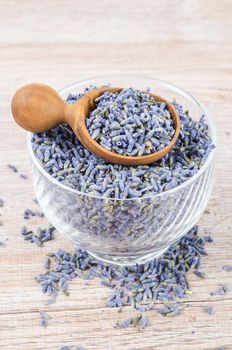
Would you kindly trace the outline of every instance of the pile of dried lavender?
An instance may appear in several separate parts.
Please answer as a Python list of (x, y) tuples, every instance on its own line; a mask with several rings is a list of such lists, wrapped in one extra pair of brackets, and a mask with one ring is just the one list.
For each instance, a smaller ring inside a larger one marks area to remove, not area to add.
[(22, 227), (21, 232), (21, 233), (24, 238), (24, 240), (31, 241), (29, 242), (34, 243), (39, 246), (42, 246), (44, 242), (49, 241), (54, 239), (54, 234), (55, 228), (51, 225), (47, 226), (49, 227), (43, 229), (39, 227), (37, 228), (36, 232), (34, 232), (30, 229), (28, 229), (24, 226)]
[[(73, 253), (69, 253), (62, 250), (53, 253), (46, 259), (45, 263), (46, 273), (36, 277), (36, 279), (41, 285), (43, 293), (46, 293), (55, 298), (60, 290), (61, 291), (68, 294), (68, 283), (73, 279), (77, 277), (87, 279), (100, 278), (101, 284), (111, 288), (114, 291), (108, 301), (109, 307), (122, 307), (127, 305), (131, 305), (136, 309), (142, 313), (152, 308), (155, 300), (159, 300), (164, 304), (162, 308), (158, 308), (157, 311), (166, 316), (177, 316), (180, 312), (180, 307), (181, 303), (176, 300), (192, 293), (189, 289), (186, 277), (186, 273), (191, 269), (198, 271), (201, 265), (201, 256), (206, 255), (204, 247), (205, 242), (212, 242), (212, 238), (208, 236), (201, 238), (197, 235), (198, 231), (198, 227), (194, 226), (183, 238), (173, 245), (158, 259), (154, 259), (142, 265), (137, 265), (130, 267), (118, 267), (110, 265), (94, 259), (86, 252), (81, 250), (77, 250)], [(146, 318), (141, 318), (144, 326), (148, 323)], [(131, 325), (132, 321), (127, 320), (126, 324)], [(123, 323), (121, 326), (126, 327)]]
[[(68, 126), (64, 124), (43, 133), (34, 134), (32, 140), (32, 145), (35, 155), (40, 163), (48, 173), (62, 183), (72, 188), (88, 194), (113, 198), (125, 198), (144, 197), (148, 195), (155, 194), (174, 188), (196, 174), (207, 158), (209, 154), (214, 147), (211, 140), (208, 130), (208, 126), (203, 115), (199, 121), (194, 121), (186, 110), (185, 113), (182, 106), (175, 102), (173, 103), (179, 114), (181, 122), (181, 131), (177, 142), (173, 150), (160, 160), (148, 166), (129, 167), (118, 165), (112, 165), (87, 151), (78, 140), (74, 133)], [(124, 111), (129, 119), (131, 117), (130, 110), (134, 108), (133, 98), (126, 101), (127, 111)], [(100, 115), (100, 110), (104, 111), (104, 103), (107, 103), (107, 98), (103, 96), (99, 102), (98, 115)], [(67, 102), (72, 103), (79, 99), (83, 94), (75, 95), (69, 95)], [(112, 117), (108, 129), (118, 120), (119, 116), (112, 113)], [(126, 121), (124, 129), (130, 128), (130, 119)], [(140, 142), (137, 135), (134, 140)], [(125, 142), (125, 146), (129, 146), (129, 143)], [(89, 127), (93, 128), (93, 122)], [(96, 129), (91, 130), (95, 133)], [(138, 117), (142, 118), (143, 114)]]
[(96, 104), (96, 108), (91, 112), (86, 120), (87, 127), (93, 139), (94, 139), (105, 148), (116, 153), (129, 156), (140, 156), (149, 154), (157, 151), (167, 146), (174, 135), (175, 130), (171, 116), (165, 104), (157, 101), (147, 93), (131, 88), (123, 90), (119, 93), (106, 92), (95, 100)]

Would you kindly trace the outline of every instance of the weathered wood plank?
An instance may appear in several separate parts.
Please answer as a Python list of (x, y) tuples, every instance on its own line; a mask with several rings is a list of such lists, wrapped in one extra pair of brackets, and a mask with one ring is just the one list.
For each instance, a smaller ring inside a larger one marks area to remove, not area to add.
[[(79, 344), (91, 350), (100, 349), (117, 349), (115, 350), (128, 349), (135, 350), (142, 349), (146, 350), (157, 349), (169, 349), (174, 350), (179, 349), (184, 350), (188, 348), (197, 349), (215, 349), (220, 346), (227, 346), (227, 349), (231, 349), (231, 333), (232, 321), (226, 318), (230, 316), (231, 306), (231, 301), (220, 301), (216, 302), (210, 302), (206, 304), (213, 307), (216, 314), (209, 316), (205, 313), (201, 305), (197, 303), (193, 303), (191, 308), (183, 311), (181, 318), (181, 323), (179, 318), (165, 318), (153, 311), (150, 314), (150, 325), (143, 332), (135, 328), (129, 328), (125, 330), (114, 328), (116, 321), (126, 319), (137, 315), (128, 308), (119, 314), (116, 309), (100, 308), (98, 309), (90, 308), (83, 310), (77, 307), (71, 310), (53, 311), (48, 313), (51, 318), (46, 329), (39, 325), (39, 312), (8, 314), (0, 316), (0, 323), (4, 336), (0, 349), (9, 350), (13, 348), (16, 350), (24, 348), (26, 350), (32, 349), (33, 344), (38, 349), (58, 349), (62, 344), (66, 344), (74, 346)], [(15, 337), (15, 324), (17, 321), (17, 331), (19, 336)]]

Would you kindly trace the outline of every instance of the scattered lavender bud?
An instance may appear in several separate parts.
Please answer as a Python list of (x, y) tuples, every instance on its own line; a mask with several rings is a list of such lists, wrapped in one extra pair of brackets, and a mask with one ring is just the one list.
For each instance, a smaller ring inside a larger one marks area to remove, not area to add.
[(223, 269), (228, 272), (232, 272), (232, 265), (228, 266), (224, 266)]
[(205, 279), (207, 276), (208, 275), (204, 272), (197, 270), (196, 271), (195, 269), (194, 274), (203, 279)]
[(4, 205), (4, 201), (1, 197), (0, 199), (0, 207), (3, 207)]
[(207, 313), (209, 315), (213, 315), (214, 314), (214, 310), (212, 306), (206, 306), (203, 308), (206, 314)]
[(1, 240), (0, 241), (0, 247), (4, 247), (5, 246), (5, 242)]
[(142, 314), (140, 320), (139, 321), (140, 329), (142, 329), (146, 328), (146, 327), (148, 324), (148, 320), (146, 315), (144, 314)]
[(39, 311), (40, 319), (40, 324), (41, 326), (46, 327), (48, 325), (48, 321), (50, 318), (50, 317), (47, 313), (43, 311)]
[(116, 328), (128, 328), (130, 325), (131, 327), (132, 321), (131, 319), (127, 319), (120, 322), (117, 322), (116, 324)]
[(11, 164), (8, 164), (8, 168), (14, 172), (18, 172), (18, 170), (16, 166)]
[[(70, 350), (72, 349), (68, 346), (66, 345), (64, 346), (63, 346), (59, 349), (62, 350)], [(85, 348), (81, 346), (78, 346), (74, 349), (79, 350), (85, 350)]]
[(203, 238), (205, 242), (210, 242), (211, 244), (214, 240), (212, 239), (214, 238), (209, 235), (207, 235), (203, 237)]
[(3, 226), (3, 222), (1, 220), (0, 223), (0, 227)]
[(29, 240), (30, 242), (33, 235), (33, 231), (29, 230), (24, 226), (21, 228), (21, 234), (24, 238), (24, 240)]
[(30, 219), (36, 215), (35, 212), (30, 209), (25, 209), (24, 214), (24, 218), (25, 220), (29, 220)]
[(28, 176), (24, 174), (20, 174), (20, 177), (25, 180), (29, 179), (28, 178)]
[(229, 290), (226, 286), (222, 285), (218, 287), (215, 291), (210, 293), (211, 296), (222, 296), (226, 295), (229, 291)]
[(49, 270), (50, 269), (51, 261), (49, 257), (47, 257), (44, 263), (44, 265), (45, 269)]

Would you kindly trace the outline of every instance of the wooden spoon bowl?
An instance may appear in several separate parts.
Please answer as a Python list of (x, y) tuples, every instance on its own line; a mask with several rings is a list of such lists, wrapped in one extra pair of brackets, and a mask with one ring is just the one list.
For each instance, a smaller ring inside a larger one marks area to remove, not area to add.
[(114, 92), (119, 92), (123, 90), (121, 87), (103, 88), (98, 88), (91, 91), (82, 96), (76, 103), (72, 104), (65, 103), (55, 90), (46, 85), (40, 84), (29, 84), (18, 90), (13, 97), (12, 102), (12, 113), (15, 120), (22, 128), (28, 131), (37, 133), (53, 128), (62, 123), (67, 123), (72, 129), (82, 144), (91, 152), (111, 163), (126, 165), (144, 165), (149, 164), (160, 159), (164, 156), (172, 149), (178, 138), (180, 130), (180, 121), (179, 116), (175, 108), (164, 98), (152, 93), (148, 93), (158, 101), (165, 103), (174, 123), (175, 129), (175, 133), (172, 139), (168, 145), (159, 151), (143, 156), (124, 156), (110, 151), (106, 149), (94, 140), (89, 133), (85, 121), (90, 111), (94, 109), (95, 105), (95, 99), (107, 91)]

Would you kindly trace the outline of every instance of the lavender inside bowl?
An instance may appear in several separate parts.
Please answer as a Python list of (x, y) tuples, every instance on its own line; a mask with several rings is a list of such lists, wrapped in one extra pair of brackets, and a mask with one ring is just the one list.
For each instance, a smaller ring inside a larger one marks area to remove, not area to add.
[[(153, 257), (157, 257), (175, 241), (185, 234), (199, 219), (207, 204), (212, 187), (212, 178), (214, 151), (212, 146), (215, 142), (215, 130), (211, 119), (205, 109), (191, 96), (182, 90), (170, 84), (152, 78), (124, 75), (113, 75), (93, 79), (72, 85), (60, 91), (63, 98), (73, 102), (80, 93), (91, 84), (99, 86), (108, 84), (110, 82), (112, 86), (132, 86), (143, 91), (148, 87), (154, 92), (170, 100), (175, 99), (189, 114), (194, 121), (199, 121), (203, 114), (209, 128), (208, 133), (212, 141), (203, 143), (198, 142), (198, 155), (190, 165), (184, 157), (183, 145), (179, 144), (179, 154), (170, 154), (160, 162), (159, 166), (130, 168), (114, 165), (110, 165), (84, 150), (81, 150), (77, 140), (72, 141), (63, 148), (65, 134), (73, 140), (73, 136), (67, 126), (60, 126), (57, 130), (40, 135), (28, 134), (28, 147), (33, 166), (33, 178), (36, 194), (44, 213), (55, 227), (75, 244), (101, 259), (119, 264), (126, 265), (143, 262)], [(45, 165), (38, 151), (42, 151), (42, 158), (46, 157), (46, 164), (53, 159), (50, 147), (54, 147), (54, 152), (61, 154), (54, 160), (61, 159), (63, 165), (53, 174), (53, 164)], [(73, 152), (70, 162), (76, 161), (76, 164), (68, 164), (64, 165), (62, 152), (66, 151)], [(39, 140), (48, 145), (55, 134), (59, 138), (55, 145), (41, 150)], [(92, 165), (90, 171), (88, 168), (81, 173), (83, 159)], [(186, 116), (182, 115), (182, 124), (187, 123)], [(79, 156), (75, 156), (75, 151), (70, 149), (75, 148)], [(64, 171), (71, 168), (70, 174)], [(178, 158), (178, 164), (172, 165)], [(39, 147), (35, 147), (37, 140)], [(138, 183), (134, 184), (134, 178)], [(181, 142), (185, 140), (184, 135)], [(180, 114), (185, 112), (180, 110)]]

